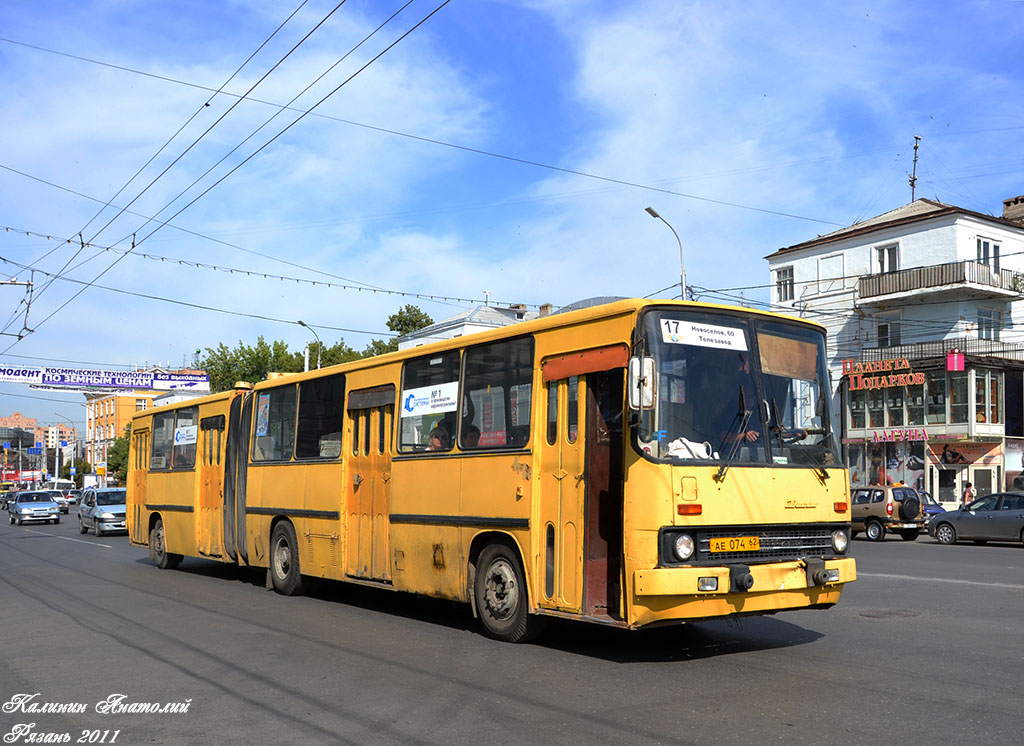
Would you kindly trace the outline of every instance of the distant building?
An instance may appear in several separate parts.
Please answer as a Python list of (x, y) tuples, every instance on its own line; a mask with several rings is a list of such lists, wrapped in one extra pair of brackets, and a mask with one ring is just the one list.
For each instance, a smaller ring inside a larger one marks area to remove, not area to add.
[(827, 355), (843, 429), (844, 452), (854, 485), (900, 481), (930, 491), (948, 504), (957, 502), (967, 481), (981, 494), (1024, 487), (1024, 339), (1018, 330), (1024, 327), (1024, 198), (1005, 199), (1001, 216), (989, 215), (923, 198), (868, 220), (782, 249), (767, 257), (773, 285), (771, 310), (807, 317), (825, 325), (829, 332)]
[(552, 305), (548, 304), (542, 305), (538, 311), (529, 311), (524, 304), (514, 304), (506, 307), (483, 305), (477, 306), (407, 335), (398, 338), (399, 348), (401, 350), (419, 346), (444, 339), (451, 339), (482, 331), (498, 328), (551, 314)]

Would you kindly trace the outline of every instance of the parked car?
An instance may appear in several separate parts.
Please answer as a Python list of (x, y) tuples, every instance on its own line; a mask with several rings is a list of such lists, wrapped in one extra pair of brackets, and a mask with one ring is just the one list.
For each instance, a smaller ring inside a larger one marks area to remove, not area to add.
[(1024, 541), (1024, 493), (995, 493), (977, 499), (955, 511), (948, 511), (933, 519), (928, 528), (929, 533), (941, 544), (953, 544), (960, 540), (971, 540), (978, 544), (988, 541)]
[(923, 513), (925, 517), (926, 525), (932, 521), (935, 516), (946, 512), (946, 510), (928, 491), (922, 490), (916, 490), (921, 500)]
[(98, 488), (84, 490), (78, 515), (79, 531), (84, 534), (91, 530), (98, 537), (104, 533), (127, 532), (126, 519), (126, 488)]
[(26, 522), (32, 521), (60, 523), (61, 508), (58, 503), (54, 501), (49, 491), (23, 491), (16, 494), (9, 504), (8, 508), (10, 523), (20, 525)]
[(861, 531), (865, 532), (867, 538), (872, 541), (882, 541), (888, 531), (896, 531), (904, 541), (915, 541), (926, 524), (922, 508), (922, 501), (915, 489), (904, 486), (882, 485), (869, 485), (868, 487), (854, 488), (852, 492), (851, 519), (853, 536)]

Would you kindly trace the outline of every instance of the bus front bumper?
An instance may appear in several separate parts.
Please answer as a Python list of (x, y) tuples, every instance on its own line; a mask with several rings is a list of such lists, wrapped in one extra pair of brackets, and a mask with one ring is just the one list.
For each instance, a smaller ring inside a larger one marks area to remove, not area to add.
[(790, 609), (830, 606), (837, 602), (844, 584), (856, 580), (856, 564), (853, 557), (816, 561), (801, 560), (766, 564), (693, 566), (636, 570), (633, 575), (633, 605), (632, 624), (638, 626), (661, 621), (696, 619), (706, 619), (737, 614), (761, 614)]

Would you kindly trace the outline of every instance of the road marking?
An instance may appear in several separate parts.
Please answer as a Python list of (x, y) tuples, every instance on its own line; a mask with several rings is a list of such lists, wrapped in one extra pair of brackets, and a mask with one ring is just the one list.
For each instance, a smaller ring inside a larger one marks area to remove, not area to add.
[(942, 578), (929, 578), (892, 574), (870, 573), (857, 572), (858, 577), (870, 577), (903, 580), (908, 580), (957, 584), (1010, 589), (1020, 590), (1024, 590), (1024, 585), (1016, 584), (982, 582), (976, 581)]
[(50, 533), (28, 529), (24, 529), (28, 532), (35, 533), (53, 538), (88, 544), (94, 546), (109, 548), (113, 548), (113, 546), (100, 543), (77, 539), (70, 537), (60, 536)]

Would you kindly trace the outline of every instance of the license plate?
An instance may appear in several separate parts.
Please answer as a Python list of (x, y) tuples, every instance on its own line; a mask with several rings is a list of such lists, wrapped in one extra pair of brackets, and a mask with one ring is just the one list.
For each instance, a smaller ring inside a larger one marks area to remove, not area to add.
[(743, 536), (741, 537), (712, 537), (710, 540), (710, 552), (727, 552), (758, 551), (760, 548), (759, 536)]

